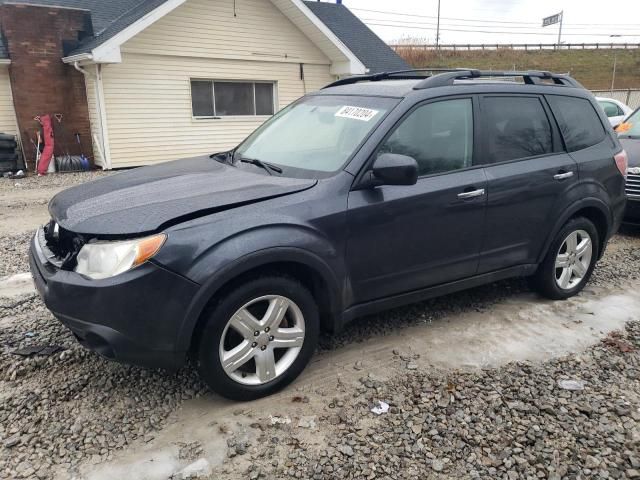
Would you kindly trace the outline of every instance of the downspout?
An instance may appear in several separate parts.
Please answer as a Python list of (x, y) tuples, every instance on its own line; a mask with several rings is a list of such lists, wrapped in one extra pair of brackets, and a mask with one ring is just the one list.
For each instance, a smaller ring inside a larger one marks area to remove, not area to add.
[(99, 145), (104, 164), (103, 166), (103, 170), (110, 170), (112, 167), (109, 143), (108, 134), (108, 129), (106, 113), (106, 106), (104, 96), (104, 92), (102, 80), (101, 64), (96, 64), (96, 74), (94, 75), (80, 66), (78, 60), (73, 63), (74, 68), (86, 77), (93, 78), (95, 81), (95, 86), (96, 104), (98, 111), (98, 115), (100, 123), (101, 145)]

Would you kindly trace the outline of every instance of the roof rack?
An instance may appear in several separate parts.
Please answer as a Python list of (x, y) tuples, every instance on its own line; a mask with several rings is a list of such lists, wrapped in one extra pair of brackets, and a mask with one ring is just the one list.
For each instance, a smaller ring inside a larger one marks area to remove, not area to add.
[[(413, 69), (385, 72), (367, 75), (360, 75), (348, 77), (338, 80), (323, 87), (323, 89), (339, 86), (348, 85), (368, 81), (379, 81), (392, 79), (403, 80), (418, 80), (433, 77), (429, 72), (468, 72), (470, 69), (462, 68), (449, 69), (443, 68), (421, 68), (419, 69)], [(419, 75), (420, 72), (424, 72), (425, 74)]]
[(574, 79), (566, 75), (542, 71), (485, 71), (470, 69), (471, 70), (450, 72), (435, 75), (427, 78), (414, 87), (415, 90), (454, 85), (456, 80), (465, 80), (482, 78), (511, 77), (522, 77), (525, 84), (530, 85), (545, 85), (549, 83), (543, 80), (548, 80), (552, 81), (554, 85), (583, 88), (581, 84)]
[(462, 68), (449, 69), (443, 68), (428, 68), (424, 68), (376, 73), (376, 74), (353, 76), (338, 80), (324, 87), (324, 89), (333, 87), (358, 83), (367, 81), (371, 82), (394, 79), (403, 80), (423, 80), (413, 88), (417, 90), (454, 85), (456, 80), (469, 80), (482, 78), (511, 77), (522, 77), (525, 84), (532, 85), (547, 85), (549, 80), (555, 85), (584, 88), (579, 82), (567, 75), (559, 74), (543, 71), (484, 71), (476, 69)]

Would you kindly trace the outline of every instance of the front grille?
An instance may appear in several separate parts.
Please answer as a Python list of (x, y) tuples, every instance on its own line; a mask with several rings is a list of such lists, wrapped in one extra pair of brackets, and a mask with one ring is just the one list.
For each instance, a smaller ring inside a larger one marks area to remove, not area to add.
[(52, 220), (42, 228), (38, 233), (38, 239), (41, 248), (48, 261), (57, 267), (66, 270), (71, 270), (75, 267), (77, 255), (85, 242), (83, 237), (66, 230), (58, 226), (54, 220)]
[(636, 174), (628, 174), (626, 184), (626, 193), (629, 198), (640, 199), (640, 175)]

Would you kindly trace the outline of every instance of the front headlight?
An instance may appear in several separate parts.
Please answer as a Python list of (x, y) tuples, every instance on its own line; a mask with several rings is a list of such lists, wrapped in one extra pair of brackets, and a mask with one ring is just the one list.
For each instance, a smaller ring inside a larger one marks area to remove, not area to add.
[(102, 279), (114, 276), (129, 270), (143, 263), (152, 257), (160, 250), (166, 239), (165, 233), (134, 240), (120, 241), (99, 241), (85, 244), (78, 254), (75, 272), (93, 279)]

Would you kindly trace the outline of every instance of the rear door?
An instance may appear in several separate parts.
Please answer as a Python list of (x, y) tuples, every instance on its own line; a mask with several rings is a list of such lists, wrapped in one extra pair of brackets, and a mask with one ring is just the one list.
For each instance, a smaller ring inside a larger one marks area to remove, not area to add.
[(374, 157), (381, 153), (394, 153), (408, 155), (416, 159), (419, 167), (419, 179), (415, 185), (407, 186), (382, 185), (378, 187), (351, 191), (348, 202), (348, 235), (346, 260), (350, 272), (354, 303), (359, 303), (472, 276), (476, 273), (484, 223), (486, 182), (483, 168), (474, 164), (474, 101), (472, 97), (458, 97), (419, 105), (405, 117), (382, 144)]
[(549, 233), (567, 192), (578, 180), (577, 164), (564, 150), (557, 127), (545, 99), (537, 95), (484, 95), (480, 100), (483, 134), (482, 160), (485, 165), (488, 187), (485, 236), (479, 264), (479, 274), (515, 266), (535, 263)]

